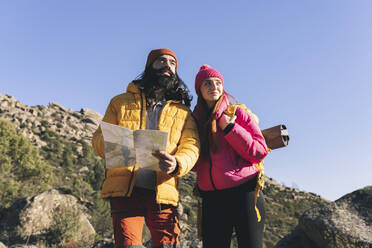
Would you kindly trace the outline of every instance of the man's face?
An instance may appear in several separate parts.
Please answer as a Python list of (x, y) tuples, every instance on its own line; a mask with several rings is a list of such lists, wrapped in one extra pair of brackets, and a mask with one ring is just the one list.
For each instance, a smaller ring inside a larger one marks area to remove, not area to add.
[(154, 61), (152, 65), (153, 69), (158, 70), (160, 70), (162, 75), (171, 76), (171, 74), (175, 74), (176, 73), (176, 69), (177, 63), (174, 57), (170, 55), (161, 55)]

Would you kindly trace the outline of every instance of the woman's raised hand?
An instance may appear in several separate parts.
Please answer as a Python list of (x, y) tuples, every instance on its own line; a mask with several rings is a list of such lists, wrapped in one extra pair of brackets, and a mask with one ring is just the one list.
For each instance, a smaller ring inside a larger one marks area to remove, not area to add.
[(233, 123), (235, 122), (236, 118), (236, 116), (235, 115), (231, 117), (223, 113), (221, 117), (218, 120), (218, 124), (221, 129), (224, 130), (228, 124)]

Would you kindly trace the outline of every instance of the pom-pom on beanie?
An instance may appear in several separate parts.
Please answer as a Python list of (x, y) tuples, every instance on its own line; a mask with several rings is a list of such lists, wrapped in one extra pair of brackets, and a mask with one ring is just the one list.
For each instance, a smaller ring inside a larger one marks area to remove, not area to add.
[(224, 81), (222, 75), (215, 69), (206, 64), (201, 66), (199, 71), (196, 76), (195, 83), (195, 90), (197, 94), (199, 94), (201, 85), (204, 80), (210, 77), (214, 77), (218, 78), (222, 81), (222, 85), (224, 88)]
[(147, 58), (146, 67), (146, 68), (152, 64), (159, 56), (164, 55), (170, 55), (175, 58), (176, 62), (176, 70), (177, 68), (177, 58), (174, 52), (169, 49), (165, 48), (160, 48), (162, 49), (158, 49), (152, 50), (149, 54)]

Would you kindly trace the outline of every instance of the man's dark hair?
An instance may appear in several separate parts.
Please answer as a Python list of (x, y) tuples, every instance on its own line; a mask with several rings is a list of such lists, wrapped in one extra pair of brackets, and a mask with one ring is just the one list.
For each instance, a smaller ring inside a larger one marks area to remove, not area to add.
[[(146, 68), (144, 72), (136, 78), (133, 82), (142, 89), (147, 97), (154, 97), (154, 92), (156, 89), (163, 88), (165, 89), (165, 100), (177, 100), (183, 102), (188, 108), (191, 105), (192, 97), (185, 83), (180, 78), (177, 73), (173, 73), (167, 68), (163, 68), (158, 70), (153, 68), (151, 65)], [(162, 72), (166, 70), (170, 73), (170, 76), (163, 75)]]

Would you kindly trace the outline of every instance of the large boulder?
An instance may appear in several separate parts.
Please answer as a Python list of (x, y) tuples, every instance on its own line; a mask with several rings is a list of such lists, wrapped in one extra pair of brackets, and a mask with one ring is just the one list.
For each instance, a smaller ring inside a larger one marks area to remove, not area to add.
[(40, 241), (47, 242), (62, 242), (64, 235), (68, 235), (68, 242), (73, 243), (83, 242), (88, 244), (94, 242), (95, 231), (89, 221), (89, 217), (86, 213), (85, 207), (79, 203), (77, 199), (72, 195), (62, 194), (56, 190), (52, 189), (37, 195), (30, 197), (19, 199), (11, 206), (9, 211), (4, 216), (1, 221), (0, 228), (0, 240), (9, 245), (12, 244), (28, 243), (29, 244), (36, 243)]
[(342, 197), (334, 202), (329, 203), (322, 207), (318, 207), (307, 210), (300, 218), (298, 227), (289, 235), (281, 240), (275, 247), (278, 248), (285, 247), (290, 248), (307, 247), (301, 244), (311, 244), (311, 247), (327, 248), (344, 247), (353, 248), (372, 247), (372, 186), (369, 186), (353, 192)]
[(288, 235), (287, 235), (278, 242), (274, 247), (277, 248), (320, 248), (313, 241), (308, 238), (303, 230), (298, 226)]

